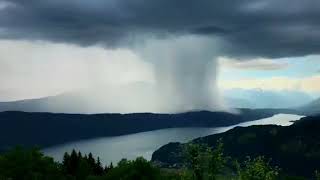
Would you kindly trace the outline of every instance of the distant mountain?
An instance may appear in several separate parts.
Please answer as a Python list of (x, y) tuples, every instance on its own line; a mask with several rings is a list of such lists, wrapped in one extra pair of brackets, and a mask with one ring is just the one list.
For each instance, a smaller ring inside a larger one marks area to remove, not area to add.
[(249, 100), (243, 99), (244, 98), (230, 97), (225, 97), (224, 100), (227, 106), (233, 108), (246, 108), (255, 109), (255, 103)]
[[(133, 100), (132, 98), (124, 96), (120, 97), (117, 96), (112, 93), (108, 92), (109, 94), (100, 91), (92, 92), (70, 92), (53, 96), (44, 97), (35, 99), (30, 99), (22, 100), (7, 102), (0, 102), (0, 112), (9, 111), (39, 112), (65, 113), (72, 113), (91, 114), (95, 113), (116, 112), (122, 112), (120, 111), (128, 109), (128, 112), (130, 112), (130, 108), (126, 108), (132, 106), (133, 102), (138, 102), (139, 98)], [(121, 98), (125, 99), (127, 103), (118, 103), (114, 101)], [(135, 110), (133, 107), (131, 110)]]
[[(176, 102), (173, 99), (171, 104), (162, 104), (161, 99), (156, 93), (155, 87), (154, 86), (138, 83), (136, 84), (119, 88), (111, 88), (92, 89), (75, 91), (48, 97), (15, 101), (11, 102), (0, 102), (0, 112), (7, 111), (43, 112), (66, 113), (83, 113), (87, 114), (111, 112), (121, 113), (126, 112), (143, 112), (146, 110), (149, 112), (177, 112), (180, 110), (174, 110), (177, 106)], [(292, 91), (267, 91), (259, 89), (253, 89), (249, 90), (241, 89), (232, 89), (223, 91), (223, 97), (228, 107), (237, 108), (248, 108), (252, 109), (261, 108), (293, 108), (300, 107), (311, 102), (316, 99), (305, 93)]]
[(320, 114), (320, 98), (316, 100), (315, 100), (308, 104), (299, 108), (298, 109), (304, 112), (306, 112), (306, 114)]
[(280, 113), (296, 113), (290, 110), (261, 110), (239, 109), (239, 114), (234, 114), (223, 112), (211, 112), (207, 111), (191, 112), (176, 114), (161, 114), (145, 113), (123, 114), (95, 114), (91, 115), (77, 114), (32, 113), (20, 112), (0, 112), (0, 151), (17, 145), (30, 146), (38, 145), (44, 147), (79, 140), (100, 137), (111, 136), (115, 136), (154, 130), (159, 129), (185, 127), (217, 127), (233, 125), (238, 123), (265, 118)]
[(14, 111), (35, 112), (66, 112), (70, 111), (71, 113), (82, 109), (86, 106), (86, 102), (85, 99), (81, 98), (75, 94), (63, 94), (55, 96), (46, 97), (35, 99), (30, 99), (22, 100), (7, 102), (0, 102), (0, 112), (7, 111)]
[[(243, 161), (248, 156), (257, 156), (262, 155), (272, 159), (272, 163), (281, 167), (283, 171), (292, 175), (300, 175), (310, 177), (317, 168), (319, 168), (320, 156), (320, 116), (316, 116), (314, 117), (307, 117), (294, 123), (293, 125), (286, 127), (272, 125), (241, 127), (237, 127), (224, 133), (212, 135), (196, 139), (191, 142), (196, 143), (202, 143), (207, 144), (212, 147), (214, 147), (218, 139), (222, 138), (224, 145), (226, 155)], [(170, 143), (156, 150), (152, 156), (152, 161), (162, 165), (164, 167), (179, 167), (183, 162), (182, 151), (185, 145), (180, 143)]]
[(225, 99), (226, 103), (231, 107), (238, 108), (295, 108), (304, 105), (313, 101), (314, 99), (313, 97), (303, 92), (297, 91), (271, 91), (259, 89), (230, 89), (223, 92)]
[[(61, 94), (54, 96), (45, 97), (41, 98), (21, 100), (8, 102), (0, 102), (0, 112), (9, 111), (39, 112), (65, 113), (88, 114), (98, 113), (113, 112), (141, 112), (141, 108), (134, 102), (140, 102), (142, 103), (146, 100), (141, 97), (131, 96), (130, 97), (124, 96), (115, 95), (108, 92), (110, 94), (99, 92), (70, 92), (68, 93)], [(149, 108), (154, 110), (152, 102), (148, 102), (151, 108)], [(124, 103), (118, 100), (120, 99), (126, 100)]]
[[(72, 113), (91, 114), (111, 112), (114, 113), (146, 112), (169, 112), (164, 107), (164, 111), (156, 111), (161, 109), (157, 100), (152, 97), (159, 97), (155, 94), (155, 90), (151, 87), (140, 83), (135, 83), (127, 86), (113, 87), (101, 87), (94, 89), (82, 89), (51, 96), (34, 99), (30, 99), (7, 102), (0, 102), (0, 112), (7, 111), (41, 112), (66, 113)], [(145, 98), (150, 97), (152, 98)]]

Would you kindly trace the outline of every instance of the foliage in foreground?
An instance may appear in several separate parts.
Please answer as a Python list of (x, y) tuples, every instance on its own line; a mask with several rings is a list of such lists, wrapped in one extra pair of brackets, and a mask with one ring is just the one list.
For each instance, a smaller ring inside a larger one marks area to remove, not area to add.
[(320, 180), (320, 173), (317, 169), (315, 172), (315, 176), (316, 180)]
[(112, 169), (107, 173), (103, 176), (97, 177), (91, 177), (87, 179), (89, 180), (113, 180), (117, 179), (126, 180), (152, 180), (161, 179), (160, 176), (160, 169), (159, 169), (155, 167), (149, 162), (143, 158), (141, 157), (140, 157), (135, 160), (128, 160), (124, 159), (120, 161), (116, 167)]
[(45, 156), (37, 149), (25, 150), (21, 148), (17, 148), (4, 154), (0, 156), (0, 179), (25, 180), (45, 179), (48, 180), (63, 179), (63, 174), (60, 168), (60, 164), (55, 162), (52, 158)]
[(279, 171), (280, 171), (278, 167), (274, 167), (270, 166), (269, 161), (268, 161), (263, 157), (259, 156), (259, 157), (252, 159), (249, 156), (248, 158), (244, 163), (243, 167), (238, 163), (236, 161), (236, 164), (238, 175), (239, 180), (262, 180), (260, 179), (269, 180), (274, 180), (278, 179), (279, 175)]
[(217, 178), (215, 176), (221, 172), (226, 164), (227, 158), (224, 156), (223, 151), (223, 145), (221, 141), (219, 140), (217, 144), (215, 149), (213, 149), (205, 145), (197, 144), (191, 144), (193, 143), (187, 144), (187, 145), (184, 153), (186, 158), (186, 166), (190, 168), (192, 172), (193, 179), (199, 180), (204, 179), (211, 179), (213, 180)]
[[(4, 154), (0, 155), (0, 180), (92, 180), (182, 180), (274, 180), (279, 179), (283, 180), (302, 179), (297, 177), (297, 178), (281, 176), (279, 168), (271, 166), (268, 160), (263, 157), (249, 158), (245, 161), (240, 163), (224, 155), (223, 150), (223, 144), (219, 140), (214, 149), (208, 147), (204, 145), (194, 144), (188, 144), (184, 152), (185, 158), (185, 167), (180, 169), (161, 169), (155, 166), (150, 162), (140, 157), (135, 160), (128, 160), (124, 159), (119, 162), (114, 168), (112, 164), (103, 168), (99, 158), (95, 159), (91, 153), (88, 155), (83, 155), (79, 152), (73, 150), (71, 154), (65, 153), (62, 163), (56, 162), (50, 157), (44, 156), (39, 149), (27, 149), (17, 148)], [(317, 170), (314, 176), (316, 180), (320, 180), (320, 174)]]
[(100, 161), (99, 157), (95, 160), (92, 154), (82, 156), (81, 152), (77, 153), (74, 149), (71, 154), (65, 153), (64, 155), (62, 165), (61, 163), (63, 173), (69, 177), (76, 177), (76, 179), (86, 179), (89, 175), (93, 175), (100, 176), (107, 172), (110, 168), (106, 166), (104, 169)]

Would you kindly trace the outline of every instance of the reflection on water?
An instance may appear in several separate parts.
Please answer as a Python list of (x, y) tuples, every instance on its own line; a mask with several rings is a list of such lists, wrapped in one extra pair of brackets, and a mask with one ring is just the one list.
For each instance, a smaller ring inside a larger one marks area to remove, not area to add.
[(153, 152), (160, 147), (170, 142), (186, 142), (198, 137), (224, 132), (237, 126), (242, 126), (244, 127), (252, 125), (258, 125), (275, 124), (285, 126), (291, 125), (293, 120), (298, 120), (304, 116), (302, 116), (287, 114), (279, 114), (272, 117), (238, 124), (233, 126), (214, 128), (172, 128), (139, 133), (121, 136), (100, 138), (75, 142), (49, 148), (43, 150), (45, 154), (53, 157), (60, 162), (65, 152), (70, 152), (75, 149), (87, 154), (91, 152), (95, 155), (100, 157), (101, 161), (108, 164), (111, 162), (116, 163), (123, 158), (134, 159), (139, 156), (142, 156), (150, 161)]

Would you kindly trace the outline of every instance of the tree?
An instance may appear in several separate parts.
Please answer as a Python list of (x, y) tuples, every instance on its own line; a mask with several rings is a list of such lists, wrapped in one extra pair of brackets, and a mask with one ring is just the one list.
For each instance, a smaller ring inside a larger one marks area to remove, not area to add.
[(277, 167), (273, 167), (270, 165), (270, 161), (268, 161), (262, 156), (260, 156), (253, 159), (252, 160), (249, 156), (248, 158), (244, 163), (243, 167), (241, 167), (239, 163), (236, 163), (237, 168), (238, 172), (239, 180), (275, 180), (278, 178), (279, 174), (279, 168)]
[(79, 150), (78, 155), (78, 159), (82, 159), (82, 154)]
[(70, 156), (70, 162), (69, 160), (68, 169), (67, 167), (68, 171), (67, 172), (72, 175), (74, 176), (76, 175), (79, 163), (80, 160), (78, 156), (78, 153), (73, 149)]
[(188, 166), (192, 169), (194, 179), (199, 180), (205, 179), (209, 179), (213, 180), (215, 179), (217, 174), (222, 170), (226, 163), (226, 157), (224, 156), (223, 149), (223, 145), (222, 140), (218, 140), (216, 145), (214, 149), (202, 144), (195, 144), (191, 143), (187, 144), (186, 148), (185, 148), (184, 152), (187, 162), (187, 166)]
[(104, 174), (104, 170), (99, 157), (98, 158), (96, 162), (91, 152), (88, 156), (85, 153), (84, 157), (81, 152), (77, 152), (74, 150), (72, 150), (71, 154), (65, 153), (63, 159), (62, 166), (64, 170), (65, 174), (69, 175), (73, 177), (77, 177), (77, 179), (82, 179), (90, 175), (95, 175), (100, 176)]
[(109, 170), (108, 173), (104, 176), (106, 180), (112, 180), (116, 179), (127, 180), (136, 180), (134, 179), (141, 180), (155, 180), (160, 179), (160, 170), (152, 165), (152, 164), (143, 158), (141, 157), (140, 157), (135, 160), (129, 160), (123, 159), (119, 162), (117, 166)]
[(113, 163), (111, 162), (109, 166), (107, 165), (105, 166), (104, 171), (105, 174), (109, 172), (109, 171), (113, 169)]
[(320, 173), (317, 169), (315, 172), (315, 178), (316, 180), (320, 180)]
[(204, 159), (205, 154), (203, 153), (205, 149), (205, 147), (199, 144), (189, 143), (186, 146), (185, 150), (184, 148), (184, 153), (186, 160), (187, 166), (190, 167), (193, 173), (193, 175), (194, 179), (198, 180), (202, 180), (203, 178), (204, 170), (205, 168), (202, 163), (205, 158)]
[(20, 180), (46, 179), (48, 180), (61, 179), (63, 175), (60, 167), (58, 163), (54, 162), (52, 158), (44, 156), (38, 148), (28, 149), (23, 149), (20, 147), (18, 147), (0, 156), (0, 166), (1, 178), (5, 179)]
[(88, 176), (92, 174), (92, 171), (88, 163), (85, 159), (83, 159), (83, 158), (79, 160), (79, 163), (77, 167), (76, 174), (77, 180), (85, 180)]
[(70, 166), (70, 155), (66, 152), (65, 152), (63, 157), (62, 166), (65, 173), (70, 172), (70, 168), (69, 170)]
[(92, 153), (89, 153), (88, 158), (88, 162), (90, 166), (91, 167), (95, 167), (95, 159), (93, 157)]
[(100, 161), (100, 159), (98, 156), (97, 161), (94, 168), (96, 169), (94, 169), (95, 173), (94, 171), (95, 175), (101, 175), (105, 172), (104, 171), (103, 167)]
[[(212, 177), (211, 179), (215, 179), (215, 175), (219, 173), (225, 166), (227, 159), (224, 155), (224, 149), (222, 141), (222, 139), (219, 139), (216, 144), (215, 148), (212, 150), (210, 148), (209, 152), (210, 157), (209, 168), (210, 173)], [(212, 152), (210, 153), (211, 150)]]

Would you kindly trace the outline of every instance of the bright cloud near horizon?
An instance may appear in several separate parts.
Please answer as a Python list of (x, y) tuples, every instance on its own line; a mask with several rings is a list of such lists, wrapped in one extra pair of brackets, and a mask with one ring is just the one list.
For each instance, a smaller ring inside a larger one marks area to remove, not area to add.
[(274, 60), (270, 59), (257, 59), (245, 61), (241, 61), (241, 62), (223, 57), (219, 59), (221, 66), (220, 76), (222, 76), (221, 80), (219, 83), (220, 88), (225, 89), (259, 89), (273, 91), (299, 91), (311, 94), (320, 94), (320, 74), (318, 70), (320, 67), (320, 56), (314, 55), (316, 56), (310, 56), (295, 58), (288, 58), (280, 60), (278, 59)]
[(151, 0), (147, 2), (126, 0), (94, 1), (35, 0), (31, 1), (21, 0), (0, 0), (0, 101), (8, 101), (38, 98), (70, 93), (83, 94), (84, 102), (91, 101), (90, 106), (107, 107), (106, 111), (123, 112), (149, 111), (172, 112), (200, 109), (217, 110), (226, 109), (223, 98), (223, 91), (230, 89), (259, 89), (267, 91), (298, 91), (317, 97), (320, 93), (320, 45), (320, 23), (318, 19), (320, 15), (320, 1), (307, 0), (302, 3), (300, 0), (246, 0), (240, 1), (226, 0), (222, 2), (217, 0), (190, 1), (168, 0)]

